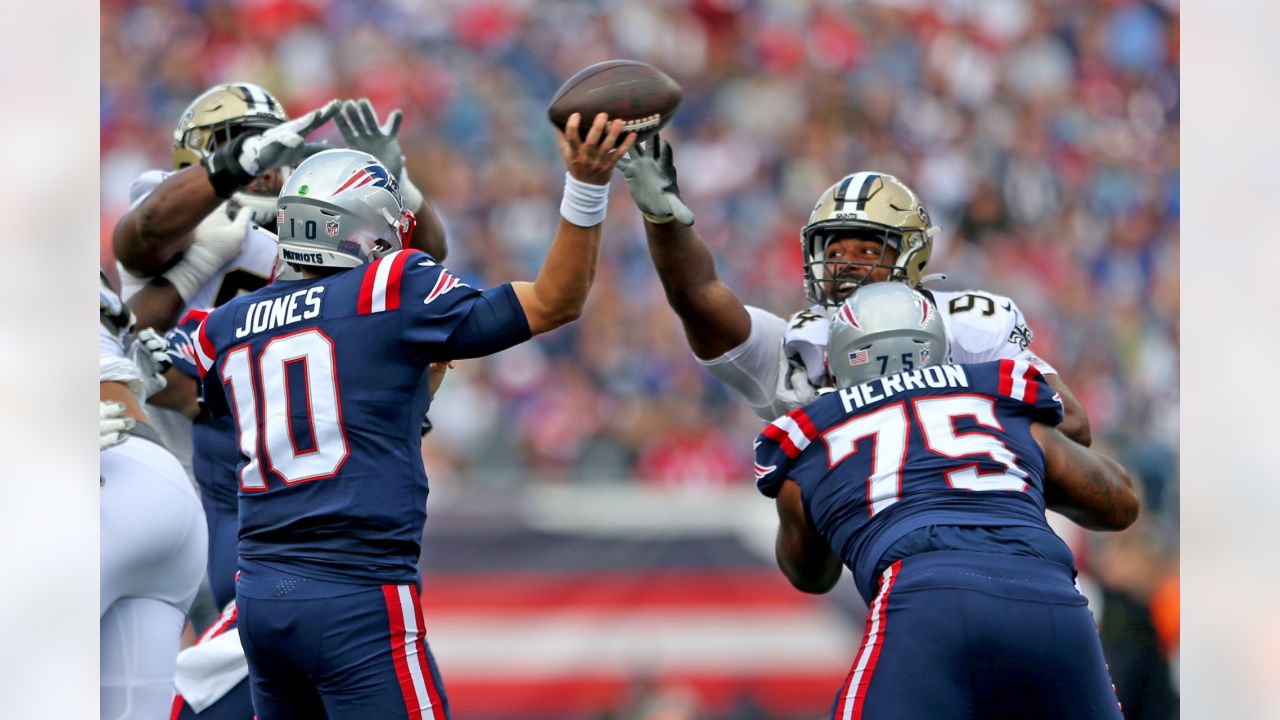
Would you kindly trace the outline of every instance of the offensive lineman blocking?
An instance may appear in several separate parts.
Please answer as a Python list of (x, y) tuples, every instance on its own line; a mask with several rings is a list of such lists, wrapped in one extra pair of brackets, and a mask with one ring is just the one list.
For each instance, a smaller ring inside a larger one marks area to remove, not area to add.
[(815, 594), (830, 591), (847, 565), (869, 610), (863, 642), (832, 710), (839, 720), (1023, 718), (1078, 720), (1121, 717), (1091, 613), (1074, 584), (1075, 564), (1070, 551), (1048, 526), (1043, 512), (1053, 506), (1090, 528), (1120, 530), (1135, 521), (1138, 505), (1125, 470), (1112, 460), (1068, 440), (1054, 428), (1062, 419), (1062, 403), (1033, 364), (1011, 359), (964, 365), (943, 364), (948, 344), (938, 314), (923, 296), (898, 283), (862, 286), (838, 310), (831, 334), (830, 358), (838, 389), (773, 421), (756, 440), (755, 472), (759, 491), (776, 500), (780, 519), (776, 549), (779, 567), (797, 589)]

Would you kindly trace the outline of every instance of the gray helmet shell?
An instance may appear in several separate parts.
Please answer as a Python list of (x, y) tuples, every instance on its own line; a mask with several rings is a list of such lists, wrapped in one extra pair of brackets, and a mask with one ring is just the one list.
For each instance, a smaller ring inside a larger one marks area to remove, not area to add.
[(359, 266), (402, 248), (401, 232), (408, 222), (403, 215), (403, 203), (396, 178), (371, 154), (349, 149), (333, 149), (320, 152), (304, 160), (290, 175), (280, 194), (277, 205), (277, 229), (280, 259), (295, 265), (342, 268)]
[(832, 320), (828, 350), (828, 366), (839, 388), (850, 387), (879, 377), (948, 362), (949, 347), (941, 314), (924, 295), (903, 283), (881, 282), (860, 286), (837, 310)]

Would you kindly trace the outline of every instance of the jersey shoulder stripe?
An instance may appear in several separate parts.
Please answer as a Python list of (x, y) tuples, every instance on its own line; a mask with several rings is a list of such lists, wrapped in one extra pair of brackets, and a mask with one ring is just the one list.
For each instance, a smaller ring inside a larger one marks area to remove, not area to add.
[(802, 407), (788, 413), (769, 424), (762, 433), (765, 437), (777, 443), (789, 458), (796, 459), (817, 435), (817, 430)]
[(1034, 404), (1038, 390), (1039, 371), (1028, 361), (1005, 358), (1000, 361), (999, 378), (999, 393), (1016, 399), (1029, 404)]
[(216, 353), (215, 347), (208, 337), (207, 330), (208, 317), (200, 323), (196, 333), (196, 342), (194, 343), (198, 368), (202, 379), (213, 366)]
[(358, 296), (357, 314), (369, 314), (398, 309), (400, 305), (400, 286), (406, 262), (415, 254), (423, 254), (413, 250), (400, 250), (389, 254), (369, 264), (365, 270)]

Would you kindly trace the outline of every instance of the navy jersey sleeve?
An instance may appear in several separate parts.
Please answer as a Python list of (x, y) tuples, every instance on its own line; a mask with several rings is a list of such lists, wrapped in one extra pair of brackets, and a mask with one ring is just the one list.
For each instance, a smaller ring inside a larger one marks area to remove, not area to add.
[(755, 442), (755, 473), (757, 489), (766, 496), (776, 498), (795, 461), (817, 436), (817, 429), (804, 408), (799, 408), (780, 417), (767, 425)]
[(186, 375), (198, 380), (200, 376), (195, 352), (194, 339), (197, 329), (208, 314), (205, 310), (191, 309), (186, 312), (175, 326), (169, 330), (165, 337), (169, 344), (168, 354), (174, 368)]
[(506, 284), (483, 291), (473, 288), (422, 252), (408, 253), (400, 276), (399, 301), (405, 315), (403, 332), (405, 342), (432, 359), (459, 359), (488, 355), (527, 340), (531, 335), (527, 321), (510, 285)]
[(1035, 421), (1054, 426), (1060, 424), (1064, 418), (1064, 410), (1060, 395), (1046, 381), (1038, 368), (1029, 361), (1017, 359), (1004, 359), (992, 364), (997, 366), (997, 391), (1001, 396), (1011, 399), (1024, 408), (1028, 415)]

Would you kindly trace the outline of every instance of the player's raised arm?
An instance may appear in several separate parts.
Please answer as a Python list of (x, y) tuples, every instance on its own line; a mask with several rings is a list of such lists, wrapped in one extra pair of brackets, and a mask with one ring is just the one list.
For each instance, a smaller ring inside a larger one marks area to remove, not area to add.
[(636, 133), (628, 133), (618, 144), (623, 125), (621, 120), (609, 121), (603, 112), (596, 116), (585, 139), (580, 139), (579, 129), (581, 116), (575, 112), (560, 135), (560, 149), (568, 170), (559, 228), (536, 280), (532, 282), (517, 282), (512, 285), (533, 335), (548, 332), (580, 317), (594, 276), (599, 252), (601, 229), (607, 207), (608, 183), (614, 166), (635, 141)]
[(837, 584), (843, 569), (843, 563), (831, 550), (827, 541), (818, 533), (804, 508), (800, 486), (794, 481), (784, 479), (775, 502), (780, 519), (775, 547), (776, 559), (780, 569), (796, 589), (806, 593), (821, 594), (829, 591)]
[(670, 145), (656, 135), (641, 146), (635, 147), (619, 165), (626, 179), (631, 196), (644, 215), (644, 223), (649, 251), (670, 306), (681, 320), (691, 349), (697, 357), (706, 360), (717, 358), (746, 341), (751, 331), (751, 319), (740, 299), (717, 275), (714, 260), (704, 241), (693, 228), (694, 216), (680, 197), (675, 166)]
[(405, 210), (412, 212), (417, 222), (410, 238), (409, 247), (426, 252), (438, 261), (443, 261), (447, 254), (447, 244), (444, 229), (432, 204), (411, 180), (407, 171), (405, 158), (398, 137), (403, 117), (403, 111), (397, 108), (388, 113), (386, 124), (379, 125), (377, 112), (369, 99), (345, 100), (333, 120), (348, 147), (375, 155), (398, 181)]
[(1045, 497), (1047, 507), (1061, 513), (1083, 527), (1093, 530), (1122, 530), (1133, 524), (1139, 513), (1139, 500), (1132, 488), (1132, 481), (1126, 470), (1114, 459), (1072, 441), (1054, 427), (1040, 423), (1033, 423), (1031, 432), (1044, 451), (1045, 475)]

